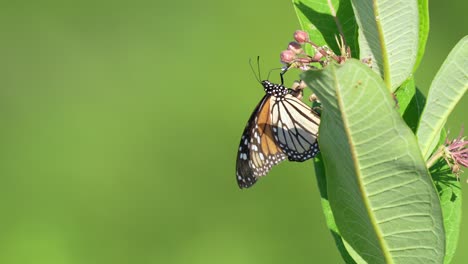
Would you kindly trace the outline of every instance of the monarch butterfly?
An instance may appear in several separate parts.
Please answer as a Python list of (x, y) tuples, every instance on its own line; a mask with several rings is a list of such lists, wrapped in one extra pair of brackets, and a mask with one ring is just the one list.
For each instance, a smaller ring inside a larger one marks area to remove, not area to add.
[(274, 84), (267, 80), (260, 81), (266, 93), (251, 115), (247, 123), (242, 135), (238, 151), (236, 166), (236, 172), (237, 182), (240, 188), (247, 188), (251, 186), (256, 182), (258, 178), (267, 174), (271, 167), (281, 162), (287, 157), (291, 161), (303, 162), (317, 155), (319, 151), (317, 140), (320, 118), (318, 114), (300, 100), (292, 95), (293, 90), (279, 84)]

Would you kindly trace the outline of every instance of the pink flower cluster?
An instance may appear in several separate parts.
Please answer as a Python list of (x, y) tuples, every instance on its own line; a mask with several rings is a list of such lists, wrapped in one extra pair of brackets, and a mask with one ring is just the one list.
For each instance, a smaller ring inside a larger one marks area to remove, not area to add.
[(452, 170), (452, 172), (458, 176), (461, 170), (460, 165), (464, 167), (468, 167), (468, 142), (463, 136), (463, 132), (464, 130), (463, 127), (458, 137), (452, 140), (446, 139), (445, 146), (445, 158)]
[[(295, 30), (294, 37), (295, 41), (289, 43), (287, 49), (281, 52), (280, 57), (282, 63), (286, 65), (286, 68), (298, 68), (305, 71), (313, 67), (310, 63), (319, 63), (322, 67), (329, 63), (329, 59), (335, 60), (340, 63), (345, 60), (345, 57), (335, 55), (328, 47), (324, 46), (319, 46), (311, 41), (307, 32), (300, 30)], [(306, 53), (303, 48), (303, 45), (311, 45), (316, 54), (311, 55)]]

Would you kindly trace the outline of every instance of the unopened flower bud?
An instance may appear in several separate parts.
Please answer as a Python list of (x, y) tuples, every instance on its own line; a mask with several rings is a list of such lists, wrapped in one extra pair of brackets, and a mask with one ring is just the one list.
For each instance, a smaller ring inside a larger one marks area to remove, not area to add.
[(320, 61), (322, 59), (323, 55), (323, 54), (318, 51), (317, 50), (312, 59), (312, 60), (316, 62)]
[(298, 81), (294, 81), (294, 82), (291, 87), (292, 90), (303, 90), (306, 86), (305, 82), (302, 80)]
[(311, 94), (309, 97), (309, 101), (312, 102), (319, 102), (318, 98), (315, 94)]
[(299, 43), (295, 42), (290, 42), (288, 45), (288, 50), (290, 50), (294, 52), (295, 54), (299, 54), (303, 53), (303, 51), (302, 47)]
[(282, 62), (288, 64), (294, 61), (295, 57), (295, 53), (293, 51), (289, 50), (285, 50), (280, 53), (281, 61)]
[(294, 38), (299, 44), (305, 43), (309, 41), (309, 36), (307, 32), (300, 30), (296, 30), (294, 34)]

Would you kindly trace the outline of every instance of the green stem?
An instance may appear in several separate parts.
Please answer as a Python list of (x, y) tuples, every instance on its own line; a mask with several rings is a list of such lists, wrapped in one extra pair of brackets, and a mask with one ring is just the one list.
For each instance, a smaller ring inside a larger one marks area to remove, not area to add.
[(443, 156), (444, 152), (445, 145), (441, 145), (437, 150), (429, 159), (426, 164), (426, 165), (428, 169), (432, 167), (438, 159), (439, 159)]

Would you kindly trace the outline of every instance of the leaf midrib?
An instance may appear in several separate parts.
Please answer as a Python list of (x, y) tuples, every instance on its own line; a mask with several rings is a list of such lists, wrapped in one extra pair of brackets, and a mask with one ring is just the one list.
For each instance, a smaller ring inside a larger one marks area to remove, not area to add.
[(374, 229), (379, 243), (385, 259), (385, 263), (394, 263), (390, 253), (388, 250), (388, 246), (383, 238), (383, 235), (378, 227), (378, 225), (372, 210), (371, 209), (369, 200), (365, 194), (365, 190), (361, 179), (360, 181), (361, 171), (360, 166), (357, 157), (358, 156), (354, 147), (354, 144), (350, 143), (355, 141), (352, 140), (351, 133), (349, 130), (349, 125), (347, 116), (344, 110), (344, 102), (343, 102), (339, 87), (338, 78), (336, 70), (337, 65), (333, 69), (333, 79), (335, 83), (335, 90), (336, 98), (339, 108), (341, 118), (342, 116), (343, 127), (350, 147), (350, 151), (355, 170), (355, 174), (357, 177), (357, 181), (361, 196), (367, 210), (370, 221)]

